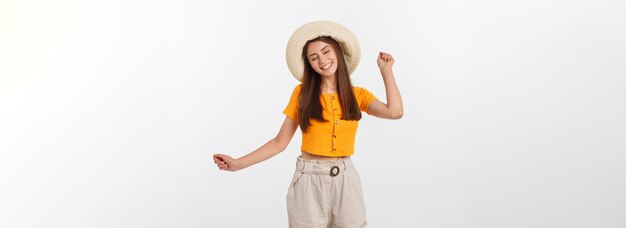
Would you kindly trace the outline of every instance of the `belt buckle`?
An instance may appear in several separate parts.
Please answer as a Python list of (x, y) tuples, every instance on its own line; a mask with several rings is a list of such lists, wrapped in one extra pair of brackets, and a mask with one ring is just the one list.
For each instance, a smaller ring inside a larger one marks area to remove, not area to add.
[(330, 170), (330, 176), (332, 176), (333, 177), (338, 175), (340, 171), (339, 167), (337, 166), (333, 166)]

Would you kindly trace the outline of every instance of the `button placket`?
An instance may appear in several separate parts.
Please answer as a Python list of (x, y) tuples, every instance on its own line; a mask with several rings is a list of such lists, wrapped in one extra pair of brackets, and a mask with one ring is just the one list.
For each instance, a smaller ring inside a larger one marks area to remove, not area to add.
[(335, 145), (337, 144), (336, 141), (336, 133), (339, 121), (338, 120), (336, 110), (337, 112), (337, 105), (335, 101), (335, 96), (333, 95), (331, 95), (331, 104), (333, 112), (333, 114), (332, 114), (334, 122), (332, 136), (332, 151), (333, 153), (336, 152), (336, 148)]

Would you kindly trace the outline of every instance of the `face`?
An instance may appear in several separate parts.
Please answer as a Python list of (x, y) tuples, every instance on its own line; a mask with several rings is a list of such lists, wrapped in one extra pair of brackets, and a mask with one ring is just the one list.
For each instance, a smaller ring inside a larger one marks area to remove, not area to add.
[(337, 70), (337, 60), (335, 51), (330, 44), (325, 43), (321, 41), (315, 41), (308, 44), (307, 50), (307, 57), (310, 64), (315, 71), (322, 76), (329, 77), (334, 76)]

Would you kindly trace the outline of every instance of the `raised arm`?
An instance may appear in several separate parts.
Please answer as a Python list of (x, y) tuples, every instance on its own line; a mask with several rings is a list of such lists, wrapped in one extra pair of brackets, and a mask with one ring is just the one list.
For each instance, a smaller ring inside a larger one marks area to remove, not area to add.
[(299, 124), (286, 116), (285, 119), (277, 135), (259, 148), (240, 158), (234, 159), (227, 155), (221, 154), (213, 154), (213, 160), (220, 170), (232, 171), (236, 171), (253, 165), (266, 160), (285, 150), (292, 138)]
[(382, 75), (386, 90), (387, 104), (377, 100), (374, 100), (368, 107), (367, 113), (374, 116), (381, 118), (390, 119), (400, 119), (403, 115), (403, 106), (401, 96), (398, 88), (393, 74), (392, 67), (394, 60), (392, 56), (386, 53), (380, 52), (377, 60), (380, 71)]

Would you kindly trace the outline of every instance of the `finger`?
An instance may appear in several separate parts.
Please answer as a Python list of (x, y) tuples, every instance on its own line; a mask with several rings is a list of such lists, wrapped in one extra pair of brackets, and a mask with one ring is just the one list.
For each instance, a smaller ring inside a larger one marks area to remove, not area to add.
[(221, 161), (225, 161), (228, 157), (227, 155), (219, 154), (215, 154), (214, 157)]

